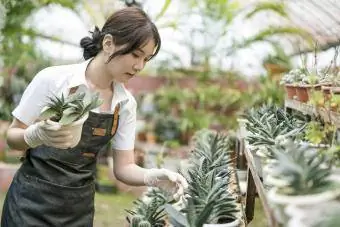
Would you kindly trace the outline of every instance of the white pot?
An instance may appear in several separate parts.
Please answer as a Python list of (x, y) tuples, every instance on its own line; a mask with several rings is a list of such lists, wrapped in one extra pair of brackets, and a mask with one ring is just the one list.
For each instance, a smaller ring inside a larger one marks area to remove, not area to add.
[(314, 226), (318, 223), (323, 219), (327, 219), (333, 215), (335, 214), (336, 215), (338, 210), (340, 209), (340, 205), (338, 201), (334, 200), (335, 201), (329, 201), (322, 204), (318, 204), (314, 206), (304, 207), (298, 207), (294, 205), (288, 205), (285, 209), (285, 213), (290, 217), (291, 217), (288, 223), (287, 227), (310, 227)]
[[(267, 195), (272, 207), (273, 207), (275, 216), (279, 219), (280, 223), (285, 223), (294, 216), (294, 220), (290, 220), (294, 222), (301, 220), (300, 218), (304, 217), (306, 213), (310, 212), (308, 211), (312, 209), (316, 209), (319, 205), (330, 201), (336, 199), (336, 197), (340, 195), (340, 189), (335, 189), (316, 194), (295, 196), (284, 195), (277, 193), (277, 188), (272, 188)], [(290, 212), (292, 209), (292, 207), (299, 207), (300, 212)]]
[(241, 118), (237, 118), (237, 122), (239, 123), (239, 131), (238, 131), (240, 138), (246, 138), (249, 134), (249, 133), (246, 129), (246, 124), (248, 121), (247, 119)]
[(239, 227), (241, 223), (239, 219), (235, 219), (233, 222), (220, 224), (203, 224), (203, 227)]
[(60, 123), (49, 120), (47, 120), (47, 123), (53, 125), (59, 125), (64, 129), (68, 129), (71, 133), (73, 136), (73, 138), (70, 147), (72, 148), (78, 145), (79, 142), (81, 138), (83, 126), (84, 123), (87, 119), (89, 115), (87, 112), (81, 119), (80, 119), (67, 125), (61, 125)]
[(274, 188), (268, 192), (268, 197), (270, 201), (276, 204), (286, 205), (290, 204), (291, 205), (302, 206), (306, 206), (318, 204), (329, 201), (333, 200), (338, 196), (340, 195), (340, 189), (338, 188), (316, 194), (306, 195), (293, 196), (289, 195), (278, 194), (276, 188)]
[(263, 185), (266, 190), (270, 190), (273, 186), (269, 183), (268, 179), (271, 175), (273, 168), (276, 164), (276, 161), (272, 160), (272, 162), (266, 162), (264, 165), (262, 162), (263, 166), (263, 172), (262, 170), (263, 175), (262, 180), (263, 178)]
[(237, 169), (237, 176), (239, 181), (246, 181), (247, 179), (247, 170), (243, 170)]

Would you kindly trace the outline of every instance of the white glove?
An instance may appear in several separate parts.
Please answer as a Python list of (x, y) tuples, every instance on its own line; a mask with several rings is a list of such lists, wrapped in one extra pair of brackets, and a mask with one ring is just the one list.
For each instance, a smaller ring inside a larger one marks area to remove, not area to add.
[(43, 144), (47, 146), (53, 147), (61, 149), (66, 149), (72, 147), (73, 143), (73, 136), (71, 133), (70, 127), (65, 127), (47, 120), (48, 121), (41, 121), (29, 126), (25, 131), (24, 135), (24, 139), (28, 146), (32, 148), (36, 147)]
[(165, 169), (148, 169), (144, 176), (144, 181), (145, 185), (154, 187), (158, 187), (163, 190), (167, 191), (167, 192), (172, 194), (174, 199), (177, 200), (181, 198), (184, 194), (184, 190), (188, 188), (188, 184), (186, 180), (183, 176), (178, 173)]

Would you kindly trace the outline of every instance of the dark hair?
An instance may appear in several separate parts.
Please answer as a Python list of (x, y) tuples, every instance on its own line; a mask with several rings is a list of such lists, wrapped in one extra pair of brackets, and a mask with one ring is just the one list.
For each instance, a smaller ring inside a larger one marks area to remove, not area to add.
[(159, 33), (157, 28), (145, 12), (141, 9), (137, 7), (127, 7), (114, 13), (108, 18), (103, 27), (101, 32), (97, 25), (92, 33), (92, 37), (86, 37), (82, 38), (80, 42), (80, 46), (84, 49), (83, 55), (86, 60), (97, 55), (102, 49), (102, 43), (103, 39), (106, 34), (111, 34), (113, 37), (115, 45), (119, 46), (126, 45), (124, 48), (114, 53), (110, 56), (109, 61), (115, 57), (121, 55), (127, 54), (132, 52), (136, 49), (146, 44), (149, 39), (153, 37), (156, 47), (153, 57), (157, 54), (159, 50), (161, 45), (161, 41)]

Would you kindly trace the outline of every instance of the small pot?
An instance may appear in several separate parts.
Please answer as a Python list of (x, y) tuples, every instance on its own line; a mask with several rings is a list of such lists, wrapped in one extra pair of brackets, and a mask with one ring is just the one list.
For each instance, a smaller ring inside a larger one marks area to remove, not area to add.
[(296, 89), (295, 85), (291, 84), (285, 84), (285, 88), (284, 86), (288, 99), (295, 99), (293, 98), (297, 95), (296, 90)]
[(305, 195), (300, 195), (296, 196), (290, 195), (285, 195), (278, 193), (277, 192), (276, 187), (268, 192), (268, 196), (269, 200), (277, 204), (288, 205), (288, 204), (292, 205), (301, 206), (305, 206), (314, 205), (333, 200), (338, 196), (340, 195), (340, 189), (335, 189), (315, 194)]
[(301, 102), (305, 103), (309, 101), (309, 89), (312, 87), (309, 85), (301, 85), (296, 87), (296, 91), (297, 99)]
[(268, 193), (268, 199), (273, 207), (274, 209), (274, 214), (280, 223), (287, 223), (288, 220), (292, 218), (293, 215), (300, 215), (298, 214), (291, 214), (287, 208), (293, 207), (297, 207), (301, 210), (301, 214), (303, 214), (310, 209), (314, 209), (321, 205), (325, 203), (336, 199), (340, 194), (340, 190), (338, 189), (322, 192), (322, 193), (306, 195), (293, 196), (289, 195), (285, 195), (278, 193), (276, 188), (272, 188)]
[(71, 133), (73, 136), (72, 143), (70, 146), (70, 148), (77, 146), (81, 138), (83, 126), (84, 123), (87, 119), (89, 115), (88, 113), (85, 115), (80, 119), (67, 125), (62, 125), (58, 122), (57, 122), (50, 120), (46, 120), (46, 123), (52, 125), (57, 125), (63, 128), (68, 129), (69, 129)]

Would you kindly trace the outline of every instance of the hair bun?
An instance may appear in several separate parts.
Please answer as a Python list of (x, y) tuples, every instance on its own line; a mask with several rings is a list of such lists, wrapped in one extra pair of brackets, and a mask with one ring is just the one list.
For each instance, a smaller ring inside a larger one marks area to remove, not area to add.
[(101, 45), (100, 43), (101, 37), (101, 32), (97, 26), (95, 26), (95, 28), (93, 32), (89, 32), (92, 34), (92, 38), (87, 36), (87, 37), (82, 38), (80, 42), (80, 46), (84, 49), (83, 56), (85, 60), (86, 60), (97, 55), (99, 53)]

